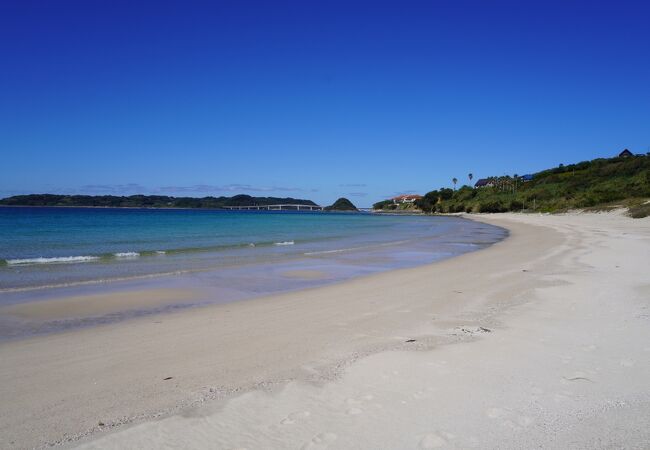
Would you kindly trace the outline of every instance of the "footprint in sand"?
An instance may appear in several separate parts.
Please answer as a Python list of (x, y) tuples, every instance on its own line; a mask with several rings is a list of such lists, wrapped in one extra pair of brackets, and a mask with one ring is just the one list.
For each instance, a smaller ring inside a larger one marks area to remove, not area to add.
[(498, 408), (489, 408), (486, 412), (487, 417), (491, 419), (495, 419), (504, 417), (509, 414), (508, 413), (508, 412), (502, 409)]
[(353, 407), (351, 408), (350, 408), (345, 412), (349, 415), (359, 415), (363, 413), (363, 411), (361, 408)]
[(503, 419), (501, 423), (504, 426), (515, 430), (521, 427), (527, 427), (533, 423), (533, 419), (527, 416), (517, 416), (511, 411), (499, 408), (489, 408), (486, 412), (487, 417), (491, 419)]
[(525, 416), (520, 416), (517, 420), (517, 422), (520, 426), (525, 427), (527, 427), (533, 423), (533, 419), (529, 417)]
[(302, 446), (302, 450), (307, 450), (324, 449), (336, 441), (338, 437), (335, 433), (326, 432), (325, 433), (321, 433), (313, 437), (310, 441), (306, 443)]
[(434, 433), (429, 433), (424, 436), (421, 440), (419, 444), (419, 448), (424, 449), (433, 449), (442, 447), (447, 444), (447, 440), (438, 434)]
[(544, 393), (544, 390), (538, 387), (532, 387), (531, 389), (531, 393), (537, 396), (538, 395), (540, 395)]
[[(350, 398), (346, 399), (346, 404), (350, 407), (345, 411), (349, 415), (358, 415), (363, 413), (363, 409), (360, 406), (364, 404), (364, 402), (370, 402), (374, 400), (374, 396), (370, 394), (366, 394), (359, 398)], [(380, 405), (374, 405), (380, 407)]]
[(568, 364), (572, 362), (573, 358), (572, 356), (565, 356), (561, 358), (563, 364)]
[(569, 400), (573, 399), (573, 393), (568, 391), (562, 391), (562, 392), (554, 394), (554, 401), (557, 403), (563, 402)]
[(298, 411), (300, 412), (295, 412), (290, 414), (284, 419), (280, 422), (283, 425), (289, 425), (293, 424), (298, 420), (304, 419), (310, 416), (310, 412), (308, 411)]
[(428, 390), (420, 390), (415, 392), (410, 396), (415, 400), (421, 400), (426, 399), (430, 397), (429, 393), (430, 389), (426, 389)]

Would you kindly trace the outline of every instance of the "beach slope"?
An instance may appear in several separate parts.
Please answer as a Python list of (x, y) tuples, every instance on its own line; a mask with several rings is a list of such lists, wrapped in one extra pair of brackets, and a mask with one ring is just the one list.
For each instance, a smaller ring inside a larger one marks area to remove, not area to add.
[(220, 305), (0, 345), (0, 438), (2, 447), (30, 447), (59, 442), (90, 448), (158, 448), (162, 447), (215, 448), (648, 448), (650, 439), (650, 223), (613, 214), (527, 215), (480, 216), (481, 220), (509, 228), (511, 237), (487, 249), (423, 267), (379, 274), (331, 286), (227, 305)]

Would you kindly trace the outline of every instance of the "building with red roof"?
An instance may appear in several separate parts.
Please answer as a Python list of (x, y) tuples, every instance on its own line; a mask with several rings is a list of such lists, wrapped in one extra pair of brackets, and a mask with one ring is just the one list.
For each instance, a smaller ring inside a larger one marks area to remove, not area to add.
[(423, 198), (423, 196), (415, 194), (404, 194), (406, 195), (402, 195), (392, 198), (392, 199), (395, 204), (412, 203), (413, 203), (417, 200)]

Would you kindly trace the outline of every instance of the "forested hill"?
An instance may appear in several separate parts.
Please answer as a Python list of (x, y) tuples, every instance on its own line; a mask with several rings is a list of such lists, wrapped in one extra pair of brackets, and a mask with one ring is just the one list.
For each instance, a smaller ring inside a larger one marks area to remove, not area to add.
[(425, 211), (436, 210), (446, 212), (497, 212), (527, 210), (554, 212), (575, 208), (585, 208), (611, 205), (611, 203), (624, 201), (627, 206), (643, 203), (650, 197), (650, 156), (641, 155), (586, 161), (575, 164), (565, 165), (535, 173), (529, 181), (517, 176), (493, 177), (488, 179), (490, 186), (478, 188), (465, 187), (451, 192), (434, 191), (425, 195), (419, 205)]
[(339, 198), (331, 205), (325, 208), (326, 211), (359, 211), (356, 207), (349, 199), (345, 198)]
[(11, 206), (41, 206), (94, 207), (131, 207), (154, 208), (212, 208), (216, 209), (228, 206), (249, 206), (262, 205), (285, 204), (316, 205), (313, 201), (304, 199), (267, 197), (254, 197), (247, 195), (238, 195), (231, 197), (205, 197), (201, 198), (148, 195), (117, 196), (107, 195), (98, 196), (80, 195), (31, 194), (8, 197), (0, 200), (0, 205)]
[(391, 200), (376, 203), (373, 208), (387, 210), (399, 208), (416, 208), (425, 212), (451, 213), (462, 212), (496, 212), (517, 211), (558, 212), (576, 208), (603, 208), (623, 206), (629, 207), (632, 217), (641, 217), (650, 213), (650, 155), (631, 155), (623, 157), (603, 158), (566, 165), (561, 164), (557, 167), (522, 177), (518, 175), (488, 177), (476, 184), (482, 187), (463, 186), (459, 189), (443, 188), (429, 192), (413, 204), (397, 205)]

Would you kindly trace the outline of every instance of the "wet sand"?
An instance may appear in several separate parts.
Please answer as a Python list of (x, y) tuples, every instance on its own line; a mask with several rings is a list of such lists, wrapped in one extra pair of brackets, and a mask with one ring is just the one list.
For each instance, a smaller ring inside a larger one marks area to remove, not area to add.
[(284, 277), (293, 278), (312, 280), (325, 279), (331, 276), (326, 272), (317, 270), (291, 270), (289, 271), (281, 272), (280, 275)]
[(152, 308), (156, 308), (167, 305), (196, 302), (199, 297), (197, 293), (189, 289), (147, 289), (99, 294), (78, 295), (51, 301), (36, 301), (11, 305), (0, 307), (0, 315), (35, 321), (50, 321), (67, 319), (71, 317), (78, 318), (99, 317), (105, 315)]
[(601, 448), (610, 447), (645, 448), (650, 441), (650, 330), (648, 326), (650, 225), (647, 219), (634, 220), (615, 214), (551, 216), (496, 215), (479, 218), (510, 229), (511, 237), (486, 249), (426, 266), (377, 274), (334, 285), (236, 303), (203, 307), (164, 316), (135, 319), (115, 324), (0, 344), (0, 446), (25, 448), (60, 442), (92, 448), (157, 448), (164, 446), (227, 448)]

